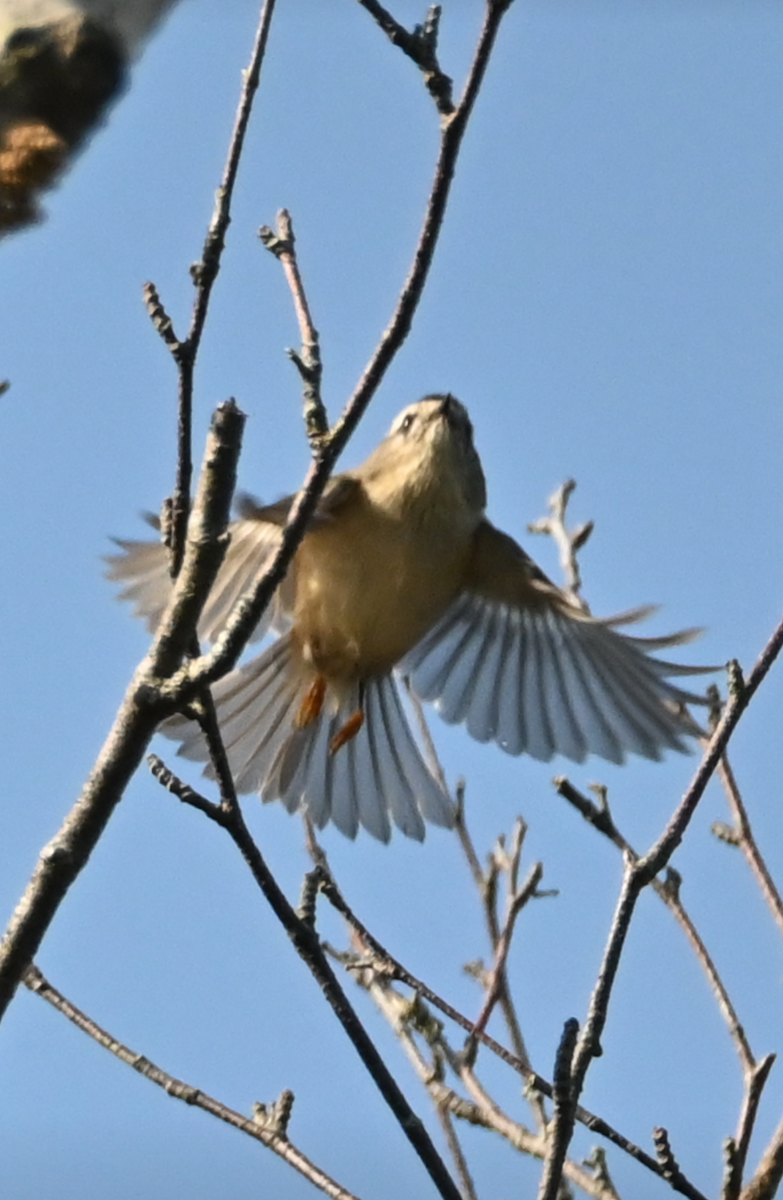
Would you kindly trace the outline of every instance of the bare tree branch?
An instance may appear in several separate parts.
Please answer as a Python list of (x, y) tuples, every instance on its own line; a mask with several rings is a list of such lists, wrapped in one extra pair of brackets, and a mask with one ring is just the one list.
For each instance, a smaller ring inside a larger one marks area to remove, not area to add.
[(666, 865), (682, 839), (709, 781), (716, 769), (740, 718), (780, 652), (783, 642), (783, 620), (781, 620), (752, 670), (747, 680), (743, 681), (738, 663), (730, 664), (730, 698), (709, 742), (692, 782), (661, 836), (646, 855), (636, 860), (627, 859), (621, 890), (584, 1026), (577, 1046), (572, 1073), (575, 1100), (581, 1095), (586, 1075), (593, 1058), (601, 1055), (601, 1036), (607, 1019), (608, 1007), (623, 949), (638, 898), (642, 891)]
[[(279, 556), (250, 604), (242, 604), (213, 654), (181, 667), (183, 657), (194, 652), (195, 625), (226, 548), (224, 538), (237, 458), (221, 473), (229, 488), (218, 489), (223, 508), (195, 503), (187, 541), (182, 533), (189, 514), (191, 414), (193, 370), (228, 225), (230, 200), (274, 4), (267, 0), (262, 13), (250, 70), (246, 76), (226, 170), (200, 262), (192, 272), (197, 291), (188, 339), (181, 343), (154, 287), (145, 296), (156, 328), (177, 360), (180, 380), (179, 450), (176, 487), (170, 508), (172, 568), (176, 581), (168, 609), (149, 655), (137, 673), (115, 726), (83, 795), (61, 833), (46, 851), (5, 939), (0, 960), (0, 1000), (4, 1006), (31, 960), (65, 891), (89, 856), (161, 717), (199, 697), (208, 736), (214, 721), (205, 687), (232, 665), (286, 568), (334, 464), (407, 332), (425, 283), (443, 217), (459, 148), (505, 6), (490, 0), (464, 96), (444, 127), (441, 152), (423, 229), (412, 268), (390, 325), (328, 443), (317, 457), (305, 487), (295, 504)], [(308, 964), (442, 1196), (458, 1200), (459, 1193), (418, 1118), (414, 1114), (345, 997), (309, 923), (298, 917), (277, 885), (245, 827), (229, 776), (221, 780), (222, 804), (211, 808), (195, 793), (179, 788), (178, 794), (228, 830), (299, 953)], [(222, 749), (217, 731), (212, 755), (220, 762)], [(201, 482), (211, 475), (209, 454)], [(221, 459), (220, 445), (212, 447), (216, 461)], [(210, 537), (217, 522), (220, 535)], [(170, 774), (166, 783), (177, 790)]]
[(478, 1034), (484, 1031), (494, 1008), (499, 999), (505, 983), (505, 967), (517, 918), (526, 904), (537, 894), (537, 889), (543, 874), (543, 866), (540, 862), (533, 865), (524, 884), (510, 896), (507, 914), (494, 948), (495, 958), (487, 980), (485, 999), (482, 1008), (468, 1039), (469, 1045), (475, 1046)]
[(66, 892), (84, 867), (141, 759), (159, 721), (173, 709), (165, 700), (163, 682), (176, 671), (191, 640), (202, 608), (222, 560), (245, 418), (231, 401), (217, 409), (208, 438), (197, 498), (189, 524), (183, 567), (149, 652), (134, 674), (113, 726), (81, 794), (59, 832), (42, 851), (36, 869), (0, 943), (0, 1018), (9, 1004), (24, 970), (29, 966)]
[(144, 287), (144, 300), (154, 327), (171, 353), (177, 367), (179, 384), (176, 480), (173, 495), (166, 508), (169, 516), (166, 541), (171, 551), (172, 577), (176, 577), (181, 566), (189, 511), (192, 476), (192, 404), (195, 367), (209, 307), (212, 290), (219, 271), (230, 219), (231, 202), (253, 104), (258, 85), (276, 0), (264, 0), (249, 65), (243, 73), (243, 84), (222, 179), (216, 194), (215, 206), (199, 261), (191, 266), (191, 276), (195, 285), (195, 295), (189, 330), (184, 341), (178, 338), (155, 285), (149, 281)]
[(567, 479), (548, 500), (549, 515), (527, 525), (529, 532), (536, 534), (545, 534), (552, 537), (558, 547), (561, 568), (565, 579), (565, 588), (572, 602), (585, 611), (589, 611), (587, 605), (580, 595), (582, 583), (578, 554), (589, 538), (594, 528), (593, 521), (588, 521), (569, 533), (565, 523), (568, 504), (576, 486), (574, 479)]
[(738, 846), (746, 860), (780, 933), (783, 934), (783, 900), (757, 844), (743, 799), (727, 755), (723, 755), (718, 765), (717, 772), (727, 799), (734, 823), (728, 835), (723, 826), (713, 826), (713, 831), (720, 839)]
[(248, 829), (239, 806), (215, 805), (184, 785), (153, 756), (151, 767), (161, 783), (181, 800), (206, 815), (224, 830), (236, 845), (262, 893), (288, 935), (294, 947), (310, 971), (369, 1073), (444, 1200), (461, 1200), (458, 1190), (421, 1120), (412, 1109), (360, 1020), (334, 973), (309, 915), (302, 916), (294, 909), (279, 886)]
[(85, 864), (142, 756), (159, 720), (185, 699), (172, 694), (164, 697), (161, 682), (178, 668), (192, 640), (199, 614), (221, 562), (244, 419), (233, 404), (221, 406), (214, 419), (192, 521), (189, 527), (191, 474), (191, 407), (193, 370), (230, 217), (231, 196), (275, 2), (265, 0), (250, 66), (246, 76), (225, 173), (196, 277), (197, 292), (188, 339), (180, 344), (154, 287), (145, 291), (154, 324), (176, 357), (180, 370), (180, 405), (178, 471), (172, 513), (175, 572), (182, 561), (184, 579), (179, 580), (147, 658), (141, 664), (127, 692), (114, 725), (80, 797), (59, 833), (41, 853), (39, 864), (13, 916), (0, 947), (0, 1019), (12, 997), (22, 972), (30, 963), (66, 891)]
[[(453, 1050), (444, 1036), (440, 1022), (436, 1021), (417, 997), (412, 1001), (406, 999), (391, 985), (390, 981), (361, 959), (361, 941), (357, 938), (358, 955), (337, 955), (355, 975), (360, 985), (366, 989), (395, 1032), (403, 1049), (437, 1109), (445, 1109), (456, 1118), (499, 1134), (517, 1151), (541, 1159), (546, 1156), (547, 1139), (511, 1118), (482, 1086), (465, 1054)], [(589, 1172), (571, 1160), (565, 1160), (562, 1172), (594, 1200), (617, 1200), (612, 1184), (599, 1172)], [(471, 1099), (466, 1100), (443, 1081), (444, 1061), (461, 1082)], [(419, 1045), (423, 1040), (432, 1058), (426, 1056)]]
[(258, 234), (263, 244), (281, 263), (291, 292), (301, 336), (301, 353), (289, 349), (288, 354), (298, 369), (303, 385), (303, 406), (307, 436), (316, 453), (329, 431), (328, 419), (321, 395), (322, 366), (318, 333), (313, 322), (297, 260), (292, 219), (287, 210), (283, 209), (278, 213), (276, 233), (268, 226), (262, 226)]
[[(681, 900), (679, 876), (671, 870), (666, 880), (653, 879), (650, 885), (678, 922), (690, 944), (715, 996), (720, 1011), (735, 1045), (746, 1078), (755, 1068), (756, 1061), (743, 1025), (737, 1013), (727, 989), (707, 948)], [(616, 826), (607, 803), (604, 789), (596, 788), (602, 800), (598, 806), (577, 790), (566, 777), (555, 777), (554, 784), (557, 792), (579, 811), (586, 821), (604, 835), (628, 857), (638, 862), (638, 855)]]
[(772, 1137), (751, 1180), (742, 1191), (740, 1200), (773, 1200), (783, 1179), (783, 1120), (781, 1120)]
[(435, 1109), (450, 1153), (456, 1169), (464, 1200), (479, 1200), (467, 1161), (455, 1129), (452, 1114), (446, 1104), (435, 1102)]
[(358, 1200), (355, 1196), (310, 1160), (288, 1140), (287, 1130), (292, 1094), (287, 1092), (285, 1103), (275, 1122), (249, 1118), (211, 1097), (200, 1089), (175, 1078), (153, 1063), (145, 1056), (133, 1051), (101, 1027), (60, 993), (43, 975), (37, 967), (31, 965), (24, 974), (23, 981), (30, 991), (38, 995), (104, 1048), (173, 1097), (214, 1116), (260, 1142), (280, 1157), (323, 1192), (336, 1200)]
[(572, 1064), (578, 1033), (578, 1022), (574, 1019), (568, 1019), (565, 1024), (556, 1055), (553, 1076), (553, 1117), (547, 1132), (547, 1145), (543, 1171), (538, 1192), (538, 1200), (558, 1200), (567, 1151), (575, 1116), (575, 1099), (573, 1091)]
[[(497, 887), (494, 877), (503, 866), (509, 878), (509, 901), (516, 892), (516, 879), (526, 827), (518, 817), (512, 837), (510, 854), (500, 842), (491, 856), (486, 873), (482, 868), (466, 823), (464, 803), (465, 794), (464, 785), (458, 786), (457, 818), (455, 828), (480, 897), (493, 953), (497, 956), (501, 935), (501, 927), (497, 911)], [(514, 1052), (521, 1061), (530, 1067), (530, 1059), (511, 995), (508, 974), (504, 966), (497, 974), (498, 998)], [(539, 1129), (543, 1129), (548, 1121), (543, 1096), (535, 1087), (527, 1087), (526, 1096), (533, 1112)], [(475, 1029), (471, 1036), (475, 1039)]]
[(727, 1193), (727, 1200), (736, 1200), (740, 1193), (741, 1185), (755, 1121), (763, 1090), (776, 1057), (774, 1054), (768, 1054), (757, 1063), (749, 1073), (746, 1082), (746, 1090), (736, 1136), (733, 1140), (734, 1148), (731, 1177), (734, 1182)]
[[(326, 898), (344, 918), (364, 950), (364, 956), (336, 956), (353, 972), (371, 969), (378, 980), (399, 981), (411, 988), (416, 995), (441, 1012), (469, 1034), (474, 1030), (473, 1021), (457, 1010), (398, 962), (380, 943), (351, 910), (330, 873), (322, 849), (316, 846), (316, 868), (311, 874)], [(656, 1175), (663, 1177), (663, 1171), (658, 1161), (602, 1119), (578, 1104), (575, 1110), (576, 1119), (594, 1134), (604, 1137)], [(528, 1087), (550, 1098), (554, 1095), (552, 1085), (526, 1062), (513, 1054), (484, 1031), (477, 1036), (479, 1041), (500, 1059), (526, 1079)], [(674, 1188), (692, 1200), (705, 1200), (703, 1194), (687, 1180), (683, 1186)]]
[[(678, 874), (670, 869), (666, 880), (652, 879), (651, 886), (681, 926), (706, 976), (738, 1052), (743, 1072), (745, 1091), (736, 1137), (731, 1140), (731, 1152), (727, 1154), (727, 1167), (722, 1200), (737, 1200), (740, 1194), (743, 1174), (753, 1129), (763, 1089), (776, 1056), (770, 1053), (757, 1062), (751, 1048), (746, 1033), (723, 981), (708, 950), (680, 899), (680, 879)], [(554, 780), (557, 791), (575, 807), (590, 824), (603, 833), (631, 859), (637, 859), (635, 851), (617, 829), (607, 804), (604, 789), (599, 789), (601, 805), (596, 805), (576, 789), (563, 776)], [(750, 829), (746, 814), (743, 823), (746, 829)], [(728, 765), (725, 754), (719, 766)], [(734, 783), (735, 797), (740, 796)]]
[(659, 1162), (662, 1168), (663, 1176), (675, 1190), (680, 1191), (688, 1186), (688, 1181), (682, 1172), (671, 1148), (668, 1131), (662, 1127), (657, 1127), (653, 1132), (653, 1138)]
[(437, 57), (437, 42), (442, 5), (433, 4), (429, 8), (423, 25), (415, 27), (412, 33), (408, 31), (376, 0), (359, 0), (360, 4), (370, 13), (394, 45), (398, 46), (421, 70), (425, 85), (442, 117), (449, 117), (454, 110), (452, 95), (452, 80), (440, 68)]

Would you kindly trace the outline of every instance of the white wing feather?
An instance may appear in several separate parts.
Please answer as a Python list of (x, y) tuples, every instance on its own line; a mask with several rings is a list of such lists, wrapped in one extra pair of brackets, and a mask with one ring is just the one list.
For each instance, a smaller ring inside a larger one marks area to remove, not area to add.
[[(211, 687), (220, 727), (237, 790), (241, 793), (259, 792), (265, 802), (280, 799), (289, 811), (306, 813), (320, 829), (331, 819), (344, 834), (353, 839), (361, 826), (383, 842), (390, 839), (392, 821), (406, 836), (423, 841), (426, 820), (449, 828), (454, 824), (454, 805), (427, 764), (409, 726), (395, 680), (387, 675), (347, 687), (338, 694), (328, 687), (321, 714), (303, 728), (297, 728), (296, 719), (312, 677), (302, 663), (299, 648), (288, 633), (248, 664), (230, 673)], [(180, 755), (204, 763), (208, 757), (204, 739), (194, 722), (177, 715), (160, 726), (163, 733), (180, 741)], [(335, 753), (329, 752), (332, 740), (360, 707), (366, 716), (358, 733)]]
[(398, 666), (422, 700), (433, 701), (441, 716), (449, 723), (465, 723), (472, 736), (482, 742), (493, 740), (511, 755), (526, 753), (545, 762), (558, 754), (580, 763), (591, 753), (621, 764), (629, 752), (657, 760), (664, 749), (687, 751), (687, 736), (699, 735), (699, 728), (684, 706), (705, 703), (704, 698), (669, 683), (669, 677), (712, 670), (669, 663), (653, 657), (653, 651), (690, 640), (693, 632), (649, 639), (626, 636), (616, 628), (647, 615), (648, 609), (603, 621), (552, 603), (518, 606), (464, 591), (441, 619)]
[[(281, 533), (280, 527), (258, 520), (241, 519), (231, 524), (231, 540), (216, 580), (203, 609), (198, 631), (201, 640), (213, 643), (221, 631), (235, 602), (246, 593), (269, 565), (279, 545)], [(168, 549), (161, 542), (118, 540), (121, 553), (107, 557), (107, 578), (125, 585), (118, 598), (132, 602), (135, 615), (144, 619), (150, 632), (154, 632), (167, 605), (171, 590)], [(271, 629), (281, 633), (288, 626), (283, 589), (278, 589), (262, 620), (254, 631), (251, 640), (256, 642)]]

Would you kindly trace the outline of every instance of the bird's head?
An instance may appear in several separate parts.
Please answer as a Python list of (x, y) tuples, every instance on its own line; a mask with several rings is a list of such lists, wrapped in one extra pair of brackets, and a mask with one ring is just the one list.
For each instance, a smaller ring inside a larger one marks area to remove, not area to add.
[(486, 489), (482, 466), (473, 442), (473, 427), (466, 409), (452, 394), (433, 394), (405, 408), (395, 419), (386, 437), (358, 471), (372, 493), (381, 497), (404, 497), (406, 503), (427, 504), (435, 510), (448, 507), (455, 508), (454, 517), (468, 514), (480, 519), (486, 504)]

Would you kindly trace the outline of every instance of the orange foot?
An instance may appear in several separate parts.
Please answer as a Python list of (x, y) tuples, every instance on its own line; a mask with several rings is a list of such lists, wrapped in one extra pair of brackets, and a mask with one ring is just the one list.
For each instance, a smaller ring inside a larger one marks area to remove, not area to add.
[(365, 718), (363, 710), (359, 709), (354, 712), (348, 719), (344, 725), (332, 739), (329, 748), (329, 753), (334, 756), (339, 749), (350, 741), (356, 736), (363, 725)]
[(317, 675), (307, 690), (294, 722), (297, 729), (305, 728), (319, 717), (323, 707), (326, 688), (326, 679), (321, 675)]

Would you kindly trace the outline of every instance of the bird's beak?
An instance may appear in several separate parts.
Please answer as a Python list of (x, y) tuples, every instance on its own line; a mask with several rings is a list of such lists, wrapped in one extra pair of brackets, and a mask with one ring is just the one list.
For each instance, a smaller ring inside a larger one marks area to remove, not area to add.
[(450, 394), (446, 394), (443, 398), (439, 407), (439, 412), (446, 420), (450, 425), (452, 421), (454, 412), (453, 404), (454, 397)]

